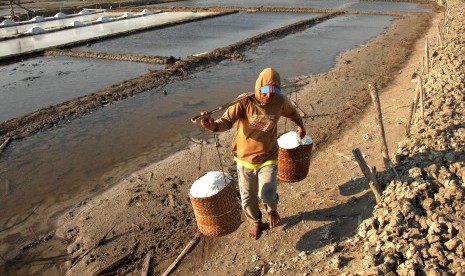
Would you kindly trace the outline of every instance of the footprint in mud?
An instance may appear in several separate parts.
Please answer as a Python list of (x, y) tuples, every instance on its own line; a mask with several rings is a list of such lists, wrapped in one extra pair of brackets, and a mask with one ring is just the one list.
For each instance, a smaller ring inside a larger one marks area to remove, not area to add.
[(20, 80), (21, 81), (27, 82), (34, 81), (36, 79), (40, 78), (40, 76), (34, 76), (32, 77), (27, 77)]
[(182, 111), (173, 111), (173, 112), (166, 114), (157, 116), (158, 119), (165, 119), (174, 118), (186, 115), (186, 112)]
[(55, 73), (59, 76), (72, 74), (71, 73), (73, 72), (69, 71), (57, 71), (57, 73)]
[(205, 105), (205, 101), (201, 100), (190, 100), (189, 102), (184, 104), (184, 107), (196, 107), (203, 106)]

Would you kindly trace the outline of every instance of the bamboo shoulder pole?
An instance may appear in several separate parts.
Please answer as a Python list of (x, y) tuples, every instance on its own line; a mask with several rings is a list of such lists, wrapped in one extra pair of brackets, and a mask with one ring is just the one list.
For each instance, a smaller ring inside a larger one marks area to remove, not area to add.
[(380, 130), (381, 142), (381, 148), (385, 169), (386, 170), (387, 170), (391, 167), (390, 162), (388, 149), (387, 144), (384, 127), (383, 124), (381, 108), (379, 97), (379, 95), (376, 84), (369, 84), (369, 88), (371, 96), (377, 112), (377, 122), (379, 126)]

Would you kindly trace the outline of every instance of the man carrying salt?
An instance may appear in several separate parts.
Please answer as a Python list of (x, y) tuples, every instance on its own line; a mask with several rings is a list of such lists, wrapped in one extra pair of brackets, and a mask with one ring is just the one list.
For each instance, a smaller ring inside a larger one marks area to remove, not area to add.
[(281, 81), (279, 73), (272, 68), (266, 68), (259, 75), (255, 84), (255, 95), (245, 99), (229, 107), (227, 111), (216, 120), (206, 114), (201, 121), (201, 126), (214, 132), (221, 132), (231, 129), (237, 121), (236, 131), (232, 143), (232, 152), (237, 165), (238, 179), (241, 198), (242, 208), (246, 217), (251, 223), (249, 236), (254, 239), (258, 239), (262, 229), (262, 214), (260, 210), (260, 201), (262, 201), (268, 216), (269, 227), (274, 229), (280, 222), (280, 217), (277, 210), (279, 197), (277, 191), (277, 171), (278, 158), (277, 127), (280, 116), (288, 118), (297, 125), (297, 132), (301, 138), (305, 137), (306, 131), (301, 116), (286, 97), (281, 94)]

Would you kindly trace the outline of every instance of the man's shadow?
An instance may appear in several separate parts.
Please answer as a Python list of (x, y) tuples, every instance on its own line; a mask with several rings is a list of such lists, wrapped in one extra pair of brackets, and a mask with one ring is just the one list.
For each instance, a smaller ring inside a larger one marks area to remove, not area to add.
[[(311, 251), (322, 247), (331, 243), (340, 241), (344, 238), (356, 235), (358, 227), (363, 220), (371, 217), (376, 203), (374, 196), (364, 176), (357, 179), (347, 182), (339, 186), (339, 192), (343, 195), (348, 196), (365, 192), (359, 197), (351, 197), (344, 203), (328, 208), (311, 210), (281, 219), (284, 231), (306, 221), (324, 221), (328, 223), (323, 226), (310, 230), (301, 237), (295, 246), (298, 251)], [(433, 173), (437, 175), (440, 174), (441, 166), (447, 166), (452, 163), (461, 162), (465, 162), (465, 153), (456, 151), (439, 151), (429, 150), (410, 156), (406, 156), (399, 153), (396, 157), (396, 164), (394, 168), (402, 181), (411, 183), (417, 178), (421, 178), (427, 180), (432, 177)], [(378, 171), (377, 178), (382, 186), (389, 185), (396, 185), (393, 181), (397, 178), (391, 169), (387, 171)], [(414, 204), (416, 208), (422, 211), (421, 200)], [(431, 183), (431, 192), (436, 192), (440, 189)], [(457, 181), (461, 182), (458, 176), (452, 174), (452, 178), (457, 178)]]
[(281, 221), (284, 226), (283, 230), (289, 229), (305, 221), (310, 221), (327, 222), (322, 226), (305, 233), (299, 240), (295, 246), (298, 251), (311, 251), (333, 242), (341, 240), (344, 237), (348, 237), (354, 235), (361, 221), (371, 216), (375, 202), (369, 190), (360, 197), (356, 198), (352, 198), (346, 202), (333, 207), (314, 210), (296, 214), (296, 215), (284, 218)]

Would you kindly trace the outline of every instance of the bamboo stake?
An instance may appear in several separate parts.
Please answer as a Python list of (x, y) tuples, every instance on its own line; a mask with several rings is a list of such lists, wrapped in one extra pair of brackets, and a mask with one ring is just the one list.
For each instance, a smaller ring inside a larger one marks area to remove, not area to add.
[(141, 276), (148, 276), (150, 267), (151, 253), (149, 253), (151, 252), (147, 253), (145, 258), (143, 266), (141, 272)]
[(363, 156), (358, 148), (356, 148), (356, 149), (352, 151), (354, 156), (362, 171), (375, 197), (377, 203), (379, 203), (381, 199), (381, 197), (382, 189), (380, 188), (376, 178), (376, 169), (377, 168), (373, 167), (375, 171), (373, 172), (371, 171), (363, 157)]
[(166, 276), (170, 274), (173, 269), (178, 263), (186, 254), (195, 243), (200, 238), (201, 234), (200, 232), (197, 232), (194, 237), (186, 246), (183, 250), (175, 260), (167, 269), (162, 275), (162, 276)]
[(419, 92), (420, 104), (420, 118), (423, 119), (424, 117), (424, 94), (422, 78), (423, 77), (419, 76), (418, 83)]
[(377, 167), (373, 166), (371, 172), (371, 179), (369, 183), (369, 185), (373, 192), (375, 197), (376, 202), (379, 203), (381, 202), (381, 194), (383, 189), (380, 186), (377, 180), (377, 175), (376, 168)]
[(13, 5), (13, 1), (10, 0), (9, 3), (10, 9), (10, 13), (11, 19), (12, 21), (16, 21), (15, 18), (15, 14)]
[(426, 72), (424, 73), (428, 74), (429, 72), (429, 68), (430, 64), (429, 61), (429, 43), (427, 38), (425, 41), (425, 66)]
[(349, 102), (346, 102), (346, 106), (347, 104), (348, 106), (353, 108), (360, 112), (362, 112), (362, 110), (360, 108)]
[(419, 74), (424, 74), (425, 70), (425, 60), (426, 59), (422, 58), (422, 66), (421, 73)]
[(361, 170), (367, 180), (371, 178), (371, 172), (369, 167), (364, 159), (362, 154), (358, 148), (352, 150), (353, 156), (354, 154), (355, 159), (359, 165)]
[(5, 182), (5, 196), (7, 196), (11, 194), (11, 181), (8, 179), (6, 179)]
[(443, 47), (444, 45), (443, 41), (442, 28), (441, 24), (439, 24), (438, 27), (438, 38), (440, 47)]
[(413, 119), (414, 117), (414, 115), (417, 109), (419, 99), (420, 95), (420, 89), (419, 84), (420, 86), (420, 82), (418, 79), (418, 81), (415, 94), (414, 99), (414, 103), (413, 101), (414, 107), (412, 117)]
[(39, 238), (31, 226), (28, 227), (31, 232), (32, 233), (37, 244), (39, 244), (40, 241)]
[(410, 109), (410, 110), (407, 123), (406, 128), (406, 136), (409, 136), (410, 135), (410, 131), (411, 123), (414, 111), (414, 103), (412, 102)]
[(390, 162), (388, 149), (387, 144), (384, 127), (383, 124), (381, 108), (379, 97), (379, 95), (376, 84), (374, 83), (369, 85), (369, 90), (377, 112), (377, 122), (380, 128), (381, 144), (382, 144), (381, 149), (382, 152), (385, 169), (386, 170), (387, 170), (391, 167)]
[(0, 146), (0, 154), (4, 151), (11, 141), (11, 137), (8, 137)]

